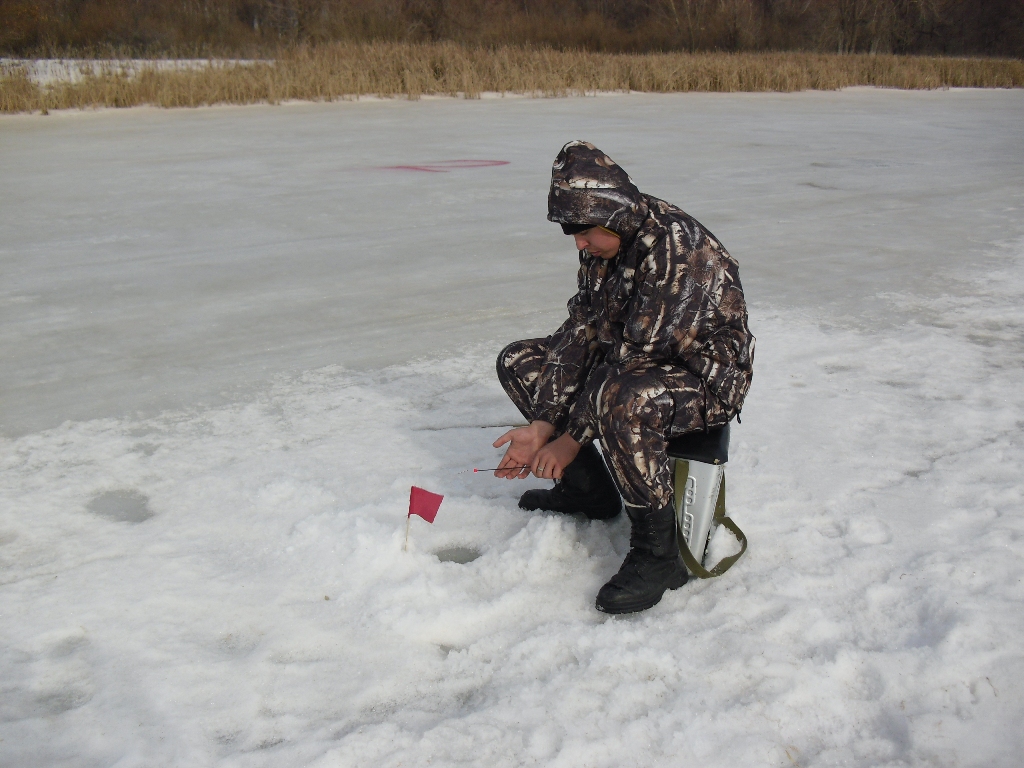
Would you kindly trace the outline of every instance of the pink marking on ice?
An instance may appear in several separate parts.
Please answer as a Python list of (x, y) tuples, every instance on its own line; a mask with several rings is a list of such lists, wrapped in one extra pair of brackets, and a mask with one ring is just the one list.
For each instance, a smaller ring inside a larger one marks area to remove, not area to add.
[(447, 171), (427, 166), (399, 165), (394, 166), (388, 166), (381, 168), (387, 170), (408, 170), (437, 173), (438, 172), (447, 172)]
[(464, 169), (500, 166), (510, 164), (510, 161), (498, 160), (481, 160), (462, 159), (442, 161), (432, 163), (412, 165), (401, 165), (385, 166), (380, 169), (387, 170), (407, 170), (436, 173), (441, 172), (447, 172), (454, 169)]

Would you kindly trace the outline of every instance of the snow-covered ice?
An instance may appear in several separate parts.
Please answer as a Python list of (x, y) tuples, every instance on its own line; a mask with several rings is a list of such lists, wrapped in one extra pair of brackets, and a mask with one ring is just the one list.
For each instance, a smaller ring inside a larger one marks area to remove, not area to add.
[[(0, 766), (240, 766), (1011, 766), (1019, 762), (1024, 701), (1024, 531), (1021, 472), (1024, 461), (1024, 91), (894, 92), (856, 89), (839, 93), (627, 96), (551, 100), (405, 101), (2, 117), (0, 128)], [(758, 342), (754, 384), (728, 465), (729, 511), (750, 537), (749, 553), (722, 579), (688, 584), (642, 615), (612, 618), (595, 612), (592, 598), (625, 554), (628, 526), (520, 512), (514, 500), (526, 486), (459, 471), (493, 464), (492, 440), (519, 417), (494, 381), (493, 358), (504, 342), (553, 329), (573, 288), (575, 253), (544, 215), (549, 161), (568, 138), (591, 139), (620, 162), (642, 189), (680, 204), (711, 228), (739, 260)], [(447, 495), (434, 526), (414, 518), (410, 553), (401, 552), (410, 484)], [(457, 547), (480, 553), (471, 563), (441, 562), (435, 554)], [(508, 160), (508, 165), (441, 166), (457, 159)]]
[(133, 77), (144, 71), (193, 70), (205, 68), (255, 64), (256, 60), (233, 59), (32, 59), (0, 58), (0, 77), (20, 72), (38, 85), (51, 85), (63, 82), (78, 83), (88, 75), (108, 75)]

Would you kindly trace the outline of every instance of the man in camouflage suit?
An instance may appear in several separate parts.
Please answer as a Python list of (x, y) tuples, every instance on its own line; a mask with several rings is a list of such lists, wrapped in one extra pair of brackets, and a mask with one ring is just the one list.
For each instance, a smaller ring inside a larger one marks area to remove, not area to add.
[[(566, 143), (553, 164), (547, 217), (574, 238), (579, 252), (578, 292), (568, 303), (569, 317), (550, 337), (512, 342), (497, 359), (498, 380), (531, 425), (506, 432), (494, 445), (510, 445), (495, 475), (511, 479), (534, 475), (555, 480), (554, 489), (526, 491), (519, 506), (585, 514), (593, 520), (618, 515), (621, 496), (632, 525), (630, 550), (618, 573), (598, 592), (597, 609), (615, 614), (644, 610), (658, 603), (665, 590), (681, 587), (688, 578), (678, 548), (668, 439), (687, 433), (723, 425), (739, 413), (751, 382), (754, 345), (736, 262), (709, 231), (681, 209), (641, 192), (617, 164), (588, 142)], [(594, 444), (598, 438), (614, 475), (613, 482)]]

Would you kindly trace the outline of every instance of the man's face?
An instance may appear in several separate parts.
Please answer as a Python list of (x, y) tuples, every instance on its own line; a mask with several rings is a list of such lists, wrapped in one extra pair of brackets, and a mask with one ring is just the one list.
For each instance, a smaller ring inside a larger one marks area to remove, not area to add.
[(604, 259), (612, 259), (617, 255), (621, 242), (620, 237), (598, 226), (588, 229), (573, 235), (578, 250), (586, 250), (593, 256)]

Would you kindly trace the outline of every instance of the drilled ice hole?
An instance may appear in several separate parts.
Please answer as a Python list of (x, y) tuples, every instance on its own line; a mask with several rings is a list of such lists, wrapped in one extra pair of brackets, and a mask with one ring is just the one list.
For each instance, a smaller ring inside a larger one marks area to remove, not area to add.
[(480, 557), (481, 552), (475, 548), (463, 546), (453, 546), (438, 550), (434, 553), (440, 562), (450, 562), (460, 564), (465, 564), (473, 561)]
[(138, 491), (131, 489), (123, 489), (100, 493), (87, 504), (88, 510), (109, 520), (119, 522), (140, 523), (152, 517), (153, 513), (148, 506), (148, 497)]

